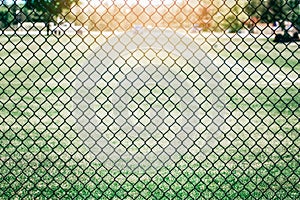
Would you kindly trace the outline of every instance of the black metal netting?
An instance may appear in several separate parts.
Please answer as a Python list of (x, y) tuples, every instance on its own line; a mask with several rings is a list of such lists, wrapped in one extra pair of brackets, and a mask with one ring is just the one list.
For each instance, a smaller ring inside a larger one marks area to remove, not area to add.
[(300, 145), (300, 99), (299, 58), (300, 2), (296, 0), (237, 1), (183, 0), (115, 0), (68, 0), (0, 1), (0, 195), (0, 199), (211, 199), (299, 199), (300, 181), (299, 151)]

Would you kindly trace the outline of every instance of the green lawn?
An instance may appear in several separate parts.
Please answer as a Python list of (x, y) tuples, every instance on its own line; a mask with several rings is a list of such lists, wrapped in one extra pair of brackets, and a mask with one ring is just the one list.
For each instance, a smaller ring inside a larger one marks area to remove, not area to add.
[[(224, 136), (217, 146), (204, 160), (197, 160), (197, 155), (188, 152), (173, 164), (157, 169), (144, 169), (131, 170), (106, 169), (100, 161), (91, 159), (74, 128), (75, 120), (72, 116), (72, 91), (71, 82), (75, 77), (80, 65), (85, 62), (84, 56), (88, 56), (105, 39), (89, 37), (84, 39), (63, 37), (59, 39), (52, 37), (35, 37), (25, 36), (21, 38), (0, 36), (0, 128), (0, 199), (132, 199), (209, 199), (299, 199), (300, 189), (300, 145), (300, 123), (299, 63), (300, 51), (297, 45), (274, 44), (266, 39), (206, 39), (196, 38), (202, 48), (207, 49), (207, 53), (215, 63), (220, 65), (220, 70), (224, 78), (222, 81), (226, 95), (226, 109), (228, 114), (221, 130)], [(252, 73), (253, 69), (259, 71), (261, 76)], [(288, 76), (290, 80), (281, 77)]]

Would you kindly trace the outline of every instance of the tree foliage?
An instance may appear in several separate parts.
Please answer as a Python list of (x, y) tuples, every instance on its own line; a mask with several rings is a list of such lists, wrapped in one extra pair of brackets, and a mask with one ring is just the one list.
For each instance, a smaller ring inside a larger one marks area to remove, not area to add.
[(6, 1), (2, 1), (2, 4), (0, 1), (0, 27), (1, 29), (9, 27), (17, 24), (21, 21), (24, 21), (28, 10), (22, 10), (22, 5), (19, 5), (15, 3), (11, 4), (7, 4), (7, 2)]
[(54, 18), (63, 13), (64, 10), (70, 10), (73, 4), (77, 3), (79, 1), (77, 0), (27, 0), (25, 6), (27, 8), (34, 11), (39, 17), (41, 21), (43, 21), (48, 22), (53, 20)]
[(223, 30), (228, 30), (230, 32), (236, 32), (240, 31), (243, 27), (243, 23), (242, 22), (239, 18), (239, 14), (243, 11), (241, 11), (241, 7), (237, 5), (233, 6), (230, 11), (226, 16), (224, 20), (221, 24), (221, 25), (223, 28)]
[(47, 24), (52, 21), (55, 21), (56, 17), (64, 12), (70, 10), (74, 4), (75, 4), (80, 0), (26, 0), (25, 5), (22, 5), (13, 1), (13, 3), (7, 3), (7, 1), (0, 1), (0, 28), (6, 28), (18, 23), (19, 22), (27, 21), (32, 22), (44, 22)]
[(250, 16), (259, 18), (261, 21), (269, 23), (278, 22), (279, 22), (280, 26), (285, 30), (284, 23), (286, 21), (291, 22), (295, 27), (299, 27), (300, 25), (300, 1), (298, 0), (269, 0), (265, 1), (257, 0), (251, 0), (247, 6), (246, 7), (246, 13)]
[(297, 6), (296, 1), (298, 0), (269, 0), (266, 6), (267, 8), (263, 16), (264, 18), (265, 16), (265, 20), (270, 22), (286, 20), (287, 21), (293, 22), (294, 20), (292, 16), (294, 16), (297, 12)]
[(3, 6), (1, 6), (0, 9), (0, 27), (1, 29), (9, 27), (12, 22), (13, 22), (14, 18), (13, 14), (11, 13), (7, 7)]
[(245, 10), (245, 11), (248, 16), (253, 17), (259, 18), (263, 21), (264, 20), (264, 16), (267, 11), (267, 7), (264, 1), (258, 0), (250, 0), (248, 4), (246, 5)]
[(79, 1), (77, 0), (27, 0), (25, 6), (27, 8), (33, 11), (33, 14), (38, 20), (46, 23), (48, 34), (50, 31), (50, 23), (51, 21), (55, 21), (55, 19), (58, 15), (62, 14), (64, 10), (70, 10), (73, 4), (77, 3)]

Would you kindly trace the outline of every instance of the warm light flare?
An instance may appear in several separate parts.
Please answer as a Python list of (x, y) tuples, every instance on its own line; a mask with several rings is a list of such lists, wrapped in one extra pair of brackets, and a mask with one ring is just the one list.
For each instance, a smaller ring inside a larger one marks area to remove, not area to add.
[(184, 0), (82, 0), (83, 3), (88, 4), (95, 6), (102, 4), (111, 5), (115, 4), (116, 5), (123, 5), (128, 4), (126, 5), (132, 6), (138, 4), (144, 7), (151, 5), (156, 6), (158, 6), (164, 4), (164, 5), (173, 4), (174, 2), (178, 2), (179, 3), (183, 1)]
[(124, 31), (129, 30), (136, 26), (151, 27), (167, 27), (176, 29), (195, 30), (209, 30), (213, 26), (212, 13), (215, 12), (215, 8), (211, 6), (211, 0), (205, 0), (201, 1), (197, 0), (80, 0), (81, 2), (79, 5), (73, 8), (72, 13), (77, 16), (76, 20), (83, 22), (88, 21), (84, 24), (92, 30), (109, 31), (119, 30)]

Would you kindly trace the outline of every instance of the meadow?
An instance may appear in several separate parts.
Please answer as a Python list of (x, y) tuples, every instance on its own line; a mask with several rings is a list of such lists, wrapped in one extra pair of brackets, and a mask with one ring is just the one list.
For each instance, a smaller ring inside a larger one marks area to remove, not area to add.
[[(109, 169), (100, 161), (92, 157), (74, 129), (76, 120), (72, 114), (72, 83), (76, 78), (80, 68), (94, 52), (106, 39), (104, 35), (98, 36), (89, 35), (82, 38), (78, 36), (5, 36), (1, 35), (0, 40), (0, 189), (0, 199), (132, 199), (209, 199), (299, 199), (300, 182), (300, 139), (299, 135), (300, 101), (300, 65), (299, 60), (300, 54), (299, 43), (277, 44), (266, 38), (240, 37), (231, 38), (225, 36), (218, 38), (212, 35), (208, 37), (196, 36), (195, 40), (215, 65), (219, 67), (221, 76), (221, 83), (224, 90), (226, 114), (221, 130), (222, 138), (205, 158), (200, 160), (192, 150), (187, 152), (179, 159), (158, 169), (149, 167), (128, 169)], [(116, 144), (124, 143), (113, 137)]]

